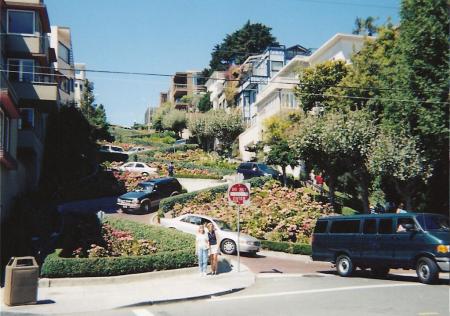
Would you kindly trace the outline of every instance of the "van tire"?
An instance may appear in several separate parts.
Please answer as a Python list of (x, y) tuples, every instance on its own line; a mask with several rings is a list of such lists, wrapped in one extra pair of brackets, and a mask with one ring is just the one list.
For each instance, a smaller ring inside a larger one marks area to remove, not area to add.
[(353, 272), (355, 268), (352, 261), (350, 257), (346, 255), (341, 255), (337, 257), (336, 262), (336, 269), (338, 274), (343, 277), (347, 277), (351, 275)]
[(420, 282), (426, 284), (434, 284), (437, 282), (439, 275), (439, 269), (436, 264), (433, 260), (427, 257), (421, 257), (417, 262), (416, 268), (416, 272)]
[(389, 274), (390, 268), (382, 267), (373, 267), (370, 272), (371, 276), (375, 277), (376, 278), (384, 278)]

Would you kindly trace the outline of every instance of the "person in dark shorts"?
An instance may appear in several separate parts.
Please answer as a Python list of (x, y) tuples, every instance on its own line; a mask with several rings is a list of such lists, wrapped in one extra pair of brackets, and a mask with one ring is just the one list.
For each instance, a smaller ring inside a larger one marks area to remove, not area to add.
[(213, 275), (217, 275), (218, 265), (218, 259), (219, 249), (217, 241), (217, 237), (215, 231), (214, 225), (210, 222), (207, 226), (208, 230), (208, 237), (210, 248), (210, 254), (211, 274)]
[(175, 176), (174, 175), (174, 167), (173, 162), (170, 162), (168, 166), (168, 175), (171, 177)]

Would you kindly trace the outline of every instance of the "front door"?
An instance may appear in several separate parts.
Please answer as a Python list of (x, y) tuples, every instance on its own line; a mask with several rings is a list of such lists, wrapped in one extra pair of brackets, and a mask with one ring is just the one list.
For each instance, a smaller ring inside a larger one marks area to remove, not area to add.
[(414, 230), (412, 231), (407, 231), (404, 225), (408, 224), (417, 229), (417, 225), (412, 217), (402, 217), (397, 219), (396, 225), (396, 229), (393, 246), (394, 246), (394, 260), (396, 265), (400, 267), (413, 266), (414, 258), (423, 242), (423, 232)]

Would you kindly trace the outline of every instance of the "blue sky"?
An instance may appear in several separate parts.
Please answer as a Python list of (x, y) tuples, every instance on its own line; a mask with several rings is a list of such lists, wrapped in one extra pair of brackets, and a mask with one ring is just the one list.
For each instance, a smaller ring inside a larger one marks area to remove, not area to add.
[[(212, 48), (223, 39), (225, 35), (238, 29), (247, 21), (260, 22), (272, 27), (272, 32), (281, 44), (289, 45), (298, 44), (310, 48), (316, 48), (336, 33), (351, 33), (356, 16), (362, 17), (373, 16), (379, 17), (379, 22), (385, 22), (389, 16), (394, 23), (398, 22), (399, 0), (225, 0), (132, 0), (122, 1), (100, 0), (45, 0), (48, 10), (51, 24), (71, 27), (75, 62), (86, 62), (88, 69), (127, 71), (172, 74), (177, 71), (196, 69), (201, 70), (208, 65)], [(143, 122), (145, 109), (148, 105), (157, 106), (159, 98), (159, 92), (168, 90), (170, 78), (88, 73), (88, 78), (95, 83), (96, 102), (104, 104), (106, 108), (108, 119), (111, 123), (129, 126), (135, 122)]]

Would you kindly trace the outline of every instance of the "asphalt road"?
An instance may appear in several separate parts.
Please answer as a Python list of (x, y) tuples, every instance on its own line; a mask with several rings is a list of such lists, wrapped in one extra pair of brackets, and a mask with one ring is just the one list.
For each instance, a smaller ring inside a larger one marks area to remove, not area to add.
[(271, 316), (278, 315), (331, 315), (341, 316), (381, 315), (406, 316), (417, 315), (422, 316), (449, 315), (449, 287), (445, 284), (429, 286), (416, 282), (415, 278), (403, 277), (397, 280), (381, 280), (362, 277), (343, 278), (333, 275), (295, 275), (259, 274), (256, 283), (249, 288), (232, 294), (201, 300), (150, 306), (137, 306), (94, 314), (98, 316), (135, 315), (140, 316), (167, 316), (176, 315), (191, 316), (210, 315), (219, 316), (230, 315), (234, 316), (265, 315)]

